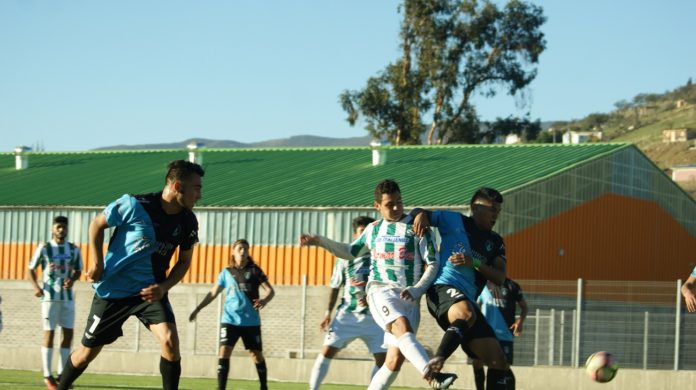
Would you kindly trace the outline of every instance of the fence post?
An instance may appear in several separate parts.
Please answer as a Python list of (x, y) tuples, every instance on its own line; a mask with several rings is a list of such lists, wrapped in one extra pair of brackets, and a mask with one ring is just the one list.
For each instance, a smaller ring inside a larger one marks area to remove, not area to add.
[(676, 297), (676, 308), (675, 331), (675, 335), (674, 358), (674, 370), (679, 370), (679, 353), (680, 339), (681, 317), (681, 290), (682, 280), (678, 278), (677, 282)]
[(539, 336), (540, 314), (540, 310), (538, 307), (535, 312), (535, 333), (534, 354), (534, 366), (538, 365)]
[(577, 282), (577, 295), (576, 308), (577, 316), (576, 314), (575, 341), (575, 368), (579, 367), (580, 357), (580, 343), (581, 325), (582, 303), (582, 299), (583, 287), (582, 278), (579, 278)]
[(561, 310), (560, 317), (560, 321), (559, 350), (559, 365), (563, 366), (564, 352), (564, 336), (565, 330), (564, 332), (565, 326), (565, 310)]
[(300, 358), (304, 360), (305, 338), (304, 336), (305, 332), (306, 306), (307, 294), (307, 276), (306, 274), (302, 276), (302, 294), (301, 311), (300, 334)]
[(645, 370), (647, 369), (648, 351), (648, 345), (649, 323), (649, 312), (645, 310), (644, 317), (644, 327), (643, 350), (643, 369)]
[(555, 309), (550, 309), (549, 334), (549, 366), (554, 364), (555, 330)]
[(571, 360), (570, 365), (573, 367), (577, 367), (576, 365), (575, 338), (577, 321), (576, 318), (577, 314), (575, 309), (574, 308), (572, 312), (571, 333)]

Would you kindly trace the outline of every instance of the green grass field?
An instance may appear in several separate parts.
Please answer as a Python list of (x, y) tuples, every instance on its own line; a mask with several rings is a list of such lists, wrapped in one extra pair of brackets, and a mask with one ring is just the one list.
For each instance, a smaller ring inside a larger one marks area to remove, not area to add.
[[(84, 373), (74, 385), (75, 389), (85, 390), (124, 389), (161, 389), (161, 378), (156, 376), (107, 375)], [(0, 388), (16, 390), (24, 390), (45, 388), (40, 371), (0, 370)], [(216, 380), (212, 378), (181, 378), (180, 389), (185, 390), (212, 389), (216, 389)], [(257, 381), (250, 381), (234, 380), (229, 378), (227, 388), (237, 390), (257, 390), (259, 386)], [(286, 383), (269, 381), (269, 389), (276, 390), (307, 390), (307, 383)], [(323, 390), (344, 390), (364, 388), (363, 386), (335, 385), (327, 384), (322, 386)]]

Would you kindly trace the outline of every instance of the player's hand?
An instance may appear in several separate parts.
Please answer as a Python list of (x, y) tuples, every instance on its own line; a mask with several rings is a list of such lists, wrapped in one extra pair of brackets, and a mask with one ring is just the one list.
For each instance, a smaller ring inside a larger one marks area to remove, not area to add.
[(145, 288), (140, 291), (140, 295), (142, 299), (148, 302), (153, 302), (161, 300), (164, 296), (165, 292), (163, 288), (157, 284), (153, 284)]
[(69, 289), (73, 286), (74, 282), (72, 278), (69, 277), (65, 279), (63, 283), (63, 288), (68, 289)]
[(257, 311), (264, 307), (267, 303), (268, 302), (264, 299), (254, 299), (253, 302), (253, 306)]
[(104, 264), (99, 262), (95, 262), (88, 271), (87, 274), (88, 280), (91, 282), (96, 282), (100, 280), (102, 276), (104, 269)]
[(686, 289), (683, 293), (686, 305), (688, 312), (696, 312), (696, 296), (690, 289)]
[(460, 266), (473, 267), (473, 259), (469, 256), (467, 256), (462, 253), (453, 253), (448, 259), (449, 262), (455, 266)]
[(403, 290), (402, 290), (400, 294), (401, 299), (412, 302), (415, 301), (415, 297), (412, 294), (408, 288), (407, 288)]
[(301, 247), (302, 246), (313, 246), (317, 245), (319, 241), (318, 237), (302, 233), (304, 234), (301, 234), (299, 239)]
[(189, 322), (191, 322), (195, 321), (197, 316), (198, 312), (199, 311), (195, 310), (190, 314), (189, 318)]
[(414, 219), (413, 226), (414, 233), (421, 238), (427, 231), (431, 225), (429, 220), (428, 215), (425, 211), (420, 211)]
[(322, 332), (326, 332), (328, 328), (331, 321), (331, 318), (330, 313), (327, 313), (323, 319), (320, 323), (320, 331)]
[(39, 298), (43, 296), (44, 295), (42, 290), (40, 288), (36, 287), (34, 287), (34, 296)]
[(510, 327), (511, 333), (516, 337), (520, 336), (522, 332), (522, 323), (518, 320), (517, 319)]

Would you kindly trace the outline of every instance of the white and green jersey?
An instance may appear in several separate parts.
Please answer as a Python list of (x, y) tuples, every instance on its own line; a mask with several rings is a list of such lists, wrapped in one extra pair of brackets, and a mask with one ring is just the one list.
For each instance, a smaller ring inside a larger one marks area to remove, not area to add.
[(365, 305), (359, 305), (359, 300), (365, 297), (365, 290), (370, 270), (370, 255), (350, 260), (337, 258), (335, 262), (330, 282), (330, 287), (336, 289), (343, 287), (343, 293), (340, 304), (337, 309), (337, 313), (342, 311), (345, 312), (365, 314), (369, 313), (369, 308)]
[(73, 244), (66, 241), (60, 245), (53, 240), (49, 242), (38, 246), (29, 263), (29, 269), (35, 270), (41, 265), (42, 271), (43, 290), (44, 294), (42, 298), (43, 301), (72, 301), (74, 297), (71, 289), (65, 289), (63, 286), (64, 281), (69, 277), (73, 276), (74, 272), (78, 273), (82, 271), (83, 265), (81, 254), (79, 248)]
[(438, 261), (432, 232), (428, 231), (423, 237), (416, 236), (412, 228), (413, 218), (406, 214), (399, 222), (390, 222), (383, 220), (376, 221), (367, 226), (359, 238), (350, 244), (350, 252), (356, 257), (367, 248), (370, 250), (371, 264), (367, 289), (389, 286), (404, 288), (416, 285), (423, 274), (425, 264), (437, 266)]

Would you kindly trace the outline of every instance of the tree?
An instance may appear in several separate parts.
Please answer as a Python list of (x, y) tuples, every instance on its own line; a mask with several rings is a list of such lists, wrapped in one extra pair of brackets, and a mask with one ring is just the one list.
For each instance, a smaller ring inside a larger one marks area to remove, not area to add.
[(539, 119), (532, 121), (527, 117), (523, 118), (509, 116), (505, 118), (498, 117), (495, 121), (487, 124), (488, 131), (486, 132), (485, 139), (488, 143), (492, 142), (499, 136), (506, 136), (510, 134), (515, 134), (528, 141), (537, 139), (538, 136), (541, 131), (541, 124)]
[(477, 139), (478, 121), (470, 99), (477, 92), (493, 97), (499, 88), (504, 88), (509, 94), (514, 95), (525, 88), (536, 76), (536, 65), (545, 47), (544, 34), (539, 30), (545, 19), (541, 7), (518, 0), (511, 0), (502, 8), (489, 1), (478, 2), (473, 0), (405, 0), (399, 11), (403, 13), (400, 33), (401, 43), (401, 58), (389, 65), (375, 77), (371, 77), (364, 88), (358, 91), (344, 91), (340, 97), (341, 105), (348, 115), (347, 121), (353, 126), (362, 116), (367, 124), (366, 129), (374, 136), (385, 137), (395, 144), (419, 142), (427, 128), (427, 143), (440, 143)]

